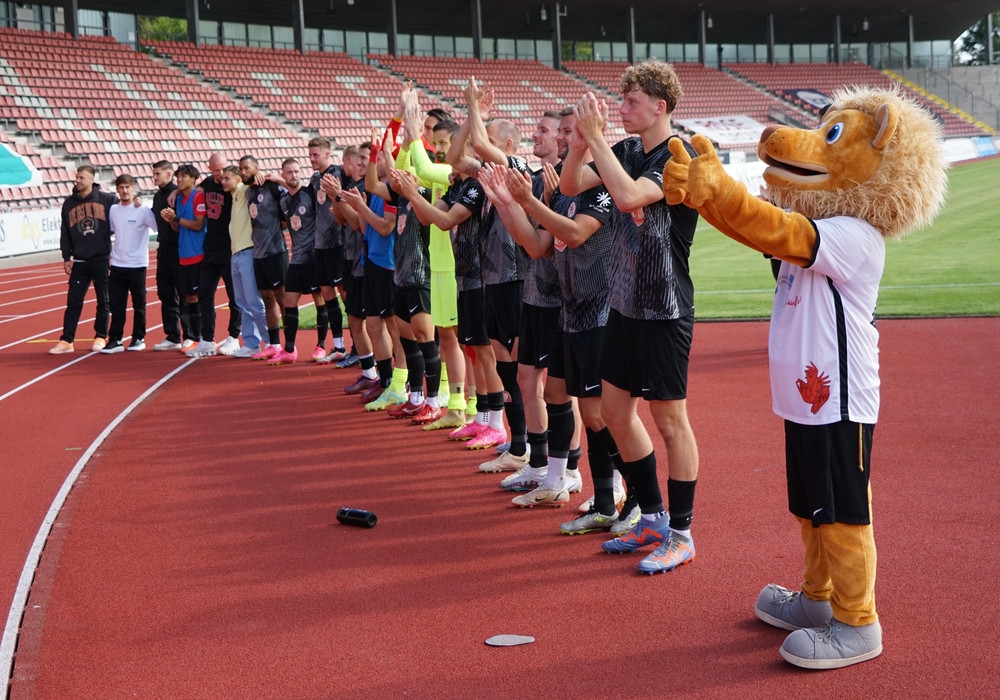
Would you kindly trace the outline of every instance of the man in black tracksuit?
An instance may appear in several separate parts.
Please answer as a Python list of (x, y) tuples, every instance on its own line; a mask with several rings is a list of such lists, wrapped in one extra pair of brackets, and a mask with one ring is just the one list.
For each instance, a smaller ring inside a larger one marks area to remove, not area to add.
[(69, 284), (63, 331), (58, 344), (49, 350), (50, 354), (64, 354), (74, 351), (73, 342), (87, 292), (93, 281), (97, 302), (94, 325), (95, 337), (92, 351), (100, 351), (105, 345), (108, 333), (109, 311), (108, 281), (111, 247), (110, 206), (119, 200), (114, 194), (100, 191), (100, 186), (94, 183), (95, 171), (90, 165), (84, 165), (77, 169), (74, 191), (65, 201), (62, 208), (60, 246), (64, 263), (64, 270), (69, 277)]
[(222, 189), (221, 179), (223, 170), (227, 164), (222, 153), (213, 153), (209, 160), (210, 175), (199, 184), (205, 196), (207, 231), (204, 243), (204, 258), (201, 265), (201, 277), (199, 295), (202, 324), (202, 341), (215, 341), (215, 294), (220, 278), (223, 280), (229, 302), (228, 336), (218, 347), (219, 354), (230, 355), (238, 349), (241, 324), (241, 312), (235, 302), (231, 269), (231, 242), (229, 232), (233, 197)]
[(156, 272), (157, 294), (161, 304), (162, 324), (167, 339), (153, 346), (155, 350), (181, 350), (181, 340), (189, 338), (187, 306), (179, 289), (179, 271), (178, 232), (160, 216), (164, 208), (172, 207), (172, 197), (177, 188), (172, 179), (173, 167), (169, 161), (159, 161), (152, 166), (153, 180), (158, 189), (153, 198), (152, 208), (157, 224), (157, 267)]

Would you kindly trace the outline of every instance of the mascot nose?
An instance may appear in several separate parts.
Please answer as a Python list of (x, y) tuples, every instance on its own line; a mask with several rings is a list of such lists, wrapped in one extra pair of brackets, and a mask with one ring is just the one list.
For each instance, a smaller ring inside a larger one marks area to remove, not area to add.
[(768, 125), (764, 130), (761, 135), (760, 139), (760, 143), (766, 142), (770, 135), (782, 127), (779, 125)]

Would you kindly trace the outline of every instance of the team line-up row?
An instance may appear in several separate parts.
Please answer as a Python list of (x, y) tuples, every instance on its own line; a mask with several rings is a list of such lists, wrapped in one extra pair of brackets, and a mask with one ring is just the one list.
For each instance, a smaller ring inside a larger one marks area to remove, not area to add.
[[(133, 326), (128, 351), (145, 349), (145, 280), (150, 232), (158, 234), (156, 281), (165, 337), (154, 350), (181, 350), (192, 358), (221, 354), (282, 365), (298, 362), (299, 301), (306, 294), (315, 302), (317, 339), (309, 360), (361, 369), (345, 392), (360, 395), (365, 407), (465, 441), (471, 450), (504, 446), (481, 470), (511, 473), (500, 482), (518, 506), (565, 505), (583, 487), (577, 466), (584, 431), (594, 492), (582, 515), (560, 526), (563, 533), (611, 532), (601, 549), (618, 554), (654, 547), (637, 565), (645, 573), (667, 572), (694, 559), (692, 523), (699, 450), (686, 411), (688, 363), (694, 323), (693, 289), (687, 262), (698, 217), (697, 209), (666, 202), (663, 171), (673, 153), (697, 155), (673, 133), (669, 118), (683, 92), (669, 64), (648, 62), (629, 67), (622, 78), (620, 116), (629, 137), (611, 147), (604, 138), (608, 105), (590, 92), (562, 112), (545, 112), (533, 134), (533, 153), (543, 164), (535, 174), (516, 156), (522, 137), (511, 121), (490, 118), (494, 91), (470, 78), (464, 90), (466, 118), (459, 123), (444, 111), (420, 112), (416, 91), (407, 87), (385, 133), (345, 150), (335, 165), (329, 140), (319, 136), (308, 143), (311, 174), (295, 158), (284, 161), (280, 173), (262, 174), (252, 154), (231, 165), (222, 153), (211, 156), (206, 178), (192, 165), (152, 164), (155, 192), (149, 207), (136, 202), (134, 178), (121, 174), (115, 181), (117, 196), (101, 191), (89, 166), (78, 169), (75, 190), (63, 205), (61, 246), (69, 283), (63, 333), (51, 354), (71, 353), (84, 298), (93, 283), (98, 299), (93, 352), (122, 353), (128, 295), (132, 296)], [(806, 598), (769, 585), (756, 603), (758, 617), (788, 629)], [(645, 400), (666, 446), (668, 511), (661, 493), (653, 443), (637, 414), (639, 400)], [(222, 279), (230, 302), (228, 337), (215, 343), (215, 293)], [(344, 313), (353, 348), (343, 344)], [(820, 606), (829, 618), (829, 602), (809, 601)]]

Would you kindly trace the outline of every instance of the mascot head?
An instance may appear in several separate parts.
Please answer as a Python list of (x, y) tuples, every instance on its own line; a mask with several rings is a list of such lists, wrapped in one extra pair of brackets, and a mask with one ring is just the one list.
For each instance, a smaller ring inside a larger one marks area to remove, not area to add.
[(763, 133), (758, 148), (759, 157), (766, 166), (763, 177), (767, 185), (763, 193), (777, 205), (816, 220), (836, 216), (853, 216), (867, 221), (889, 238), (898, 238), (911, 230), (930, 223), (942, 207), (947, 187), (946, 164), (940, 144), (940, 126), (929, 112), (895, 90), (855, 87), (837, 92), (819, 127), (813, 130), (769, 126)]

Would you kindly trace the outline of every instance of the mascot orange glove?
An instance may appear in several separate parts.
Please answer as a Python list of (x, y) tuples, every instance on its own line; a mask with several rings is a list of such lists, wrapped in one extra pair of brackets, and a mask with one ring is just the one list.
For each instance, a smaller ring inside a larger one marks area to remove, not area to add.
[(666, 164), (663, 174), (663, 188), (669, 204), (684, 203), (696, 209), (705, 220), (724, 234), (755, 250), (803, 267), (813, 260), (817, 237), (816, 231), (811, 221), (801, 214), (788, 212), (749, 194), (745, 186), (726, 173), (710, 141), (702, 135), (695, 135), (690, 142), (699, 155), (692, 160), (679, 139), (670, 139), (669, 147), (673, 157)]

